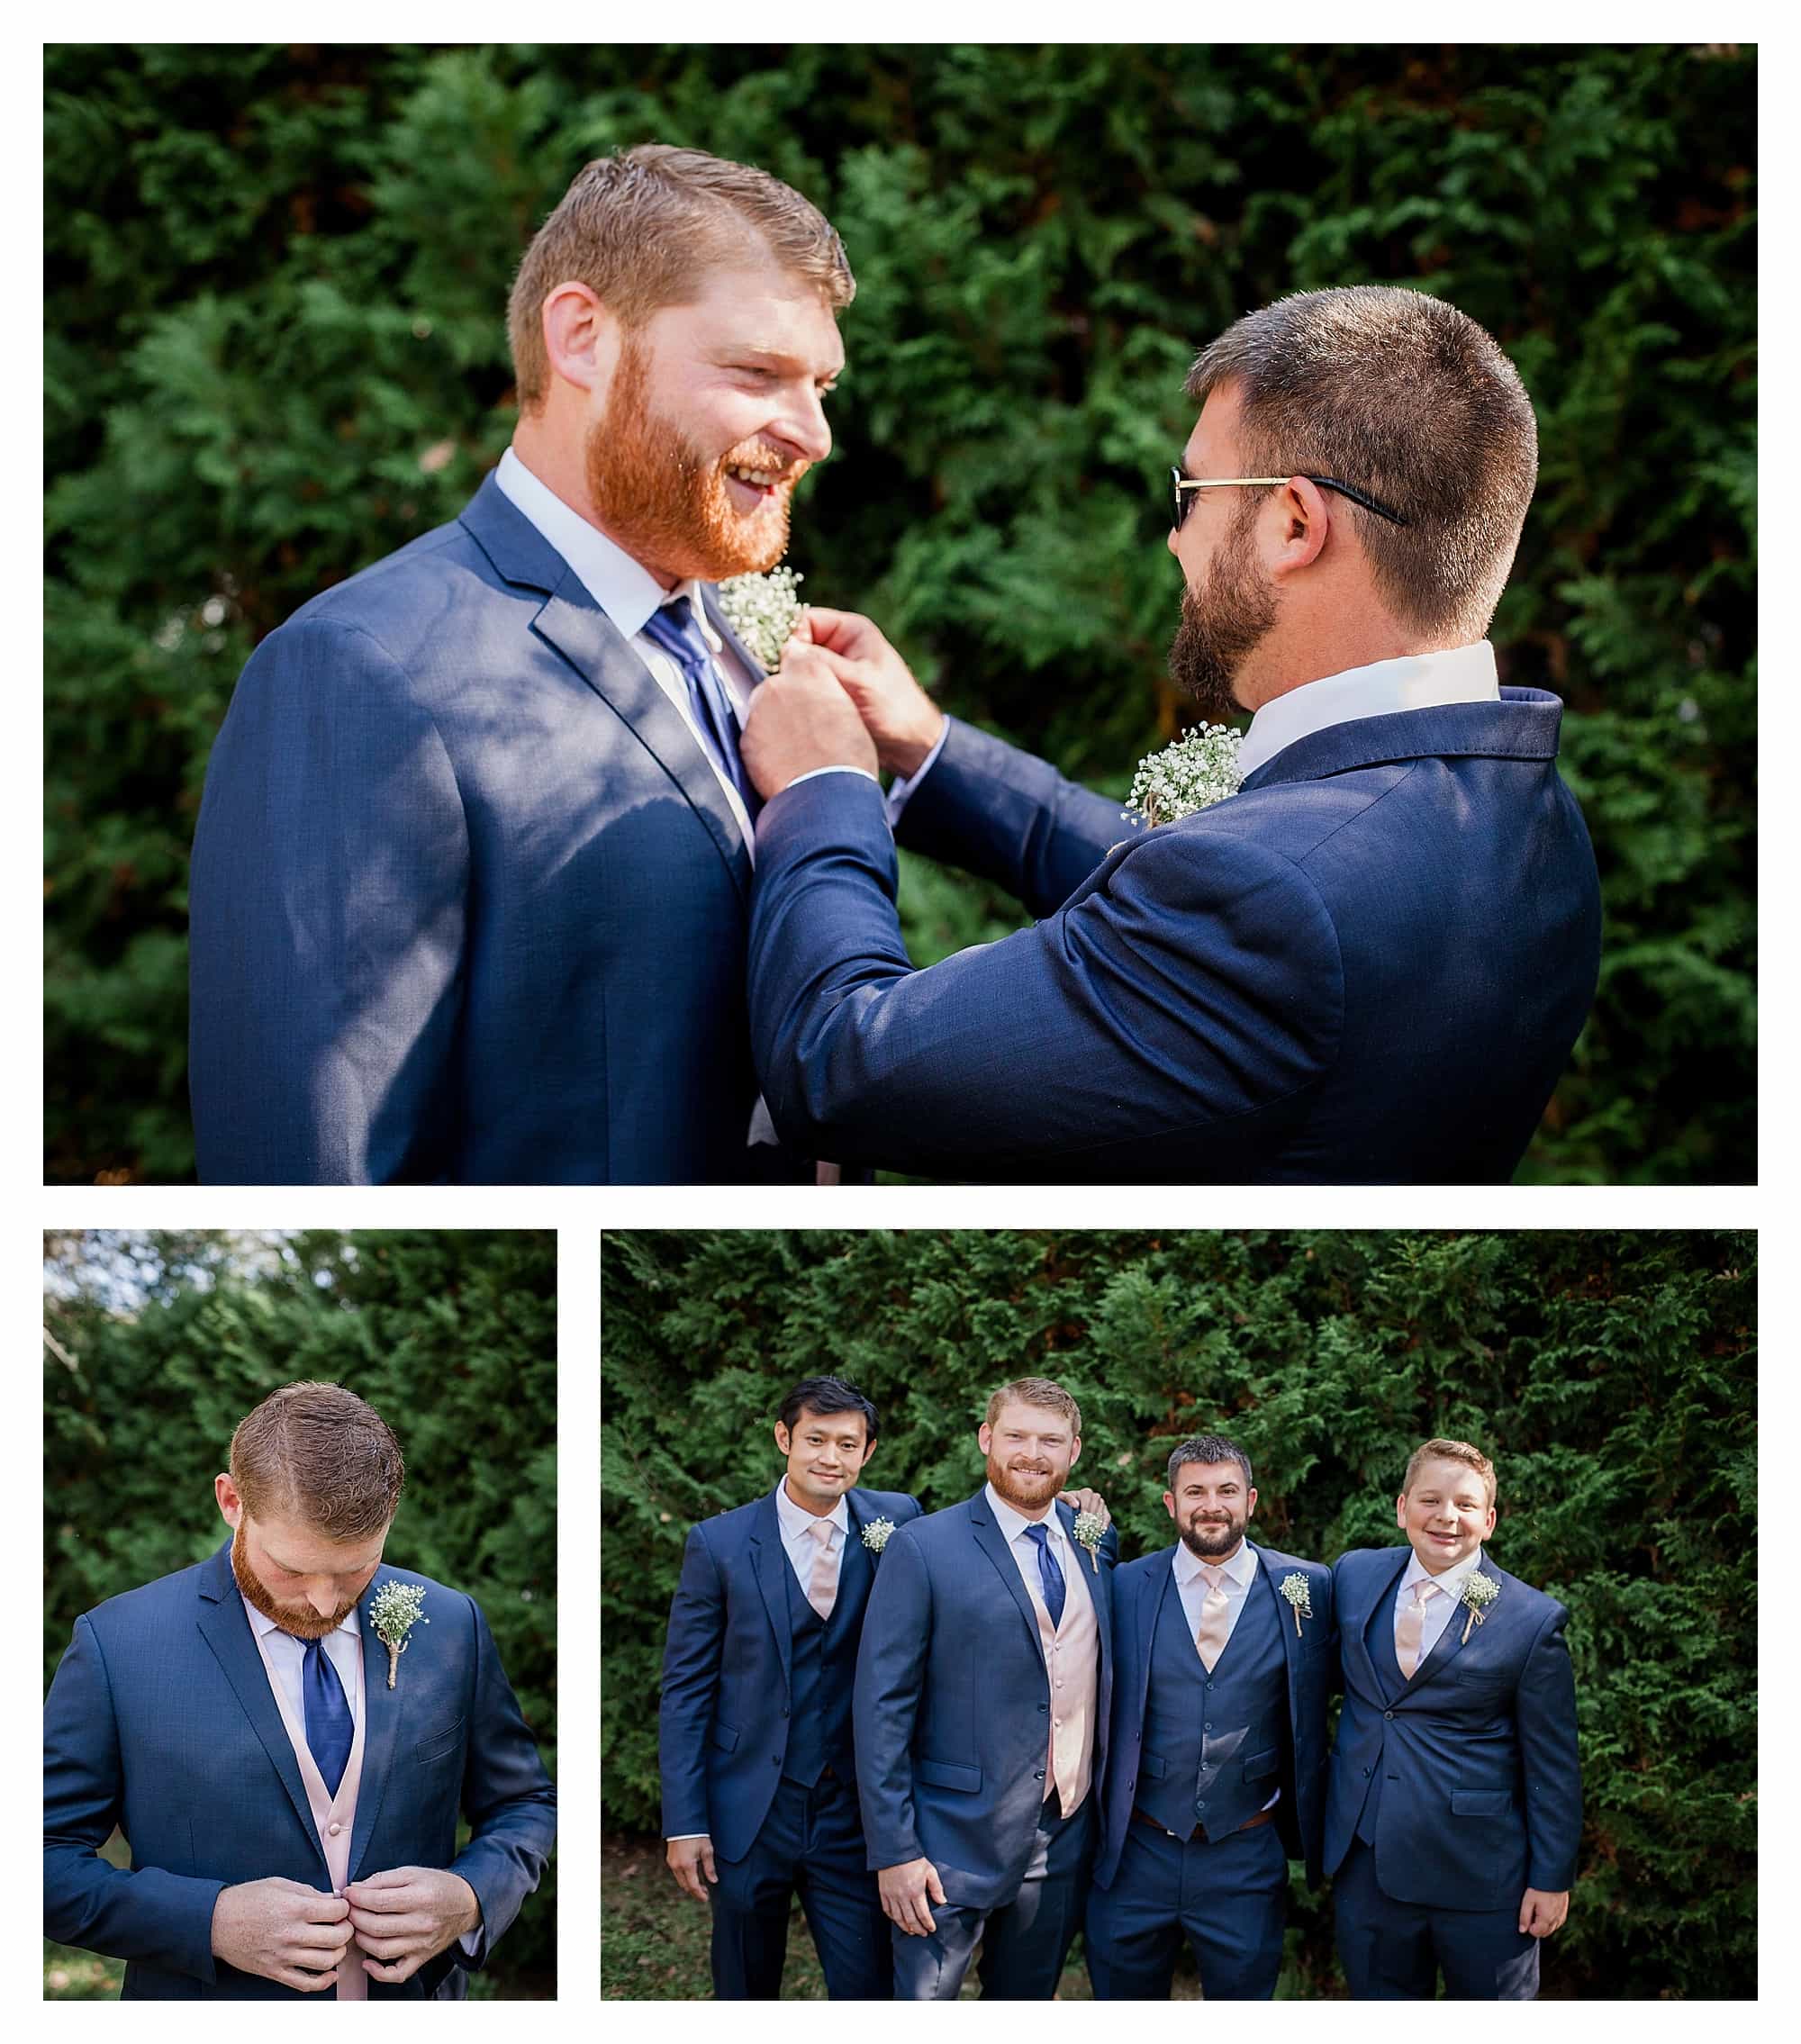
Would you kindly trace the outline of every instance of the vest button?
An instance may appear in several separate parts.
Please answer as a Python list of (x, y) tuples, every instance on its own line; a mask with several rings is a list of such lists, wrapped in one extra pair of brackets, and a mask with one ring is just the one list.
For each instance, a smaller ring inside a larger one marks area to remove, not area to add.
[(1210, 1721), (1205, 1721), (1203, 1727), (1204, 1731), (1209, 1732), (1213, 1729)]
[(328, 1827), (328, 1834), (334, 1837), (340, 1834), (342, 1829), (341, 1822), (334, 1821)]
[(1207, 1806), (1205, 1800), (1197, 1800), (1195, 1806), (1198, 1812), (1204, 1812)]

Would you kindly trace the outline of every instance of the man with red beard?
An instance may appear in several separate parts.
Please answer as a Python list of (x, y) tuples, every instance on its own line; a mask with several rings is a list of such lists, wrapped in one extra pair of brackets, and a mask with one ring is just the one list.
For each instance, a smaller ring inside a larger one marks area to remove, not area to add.
[[(512, 445), (459, 518), (315, 599), (261, 644), (244, 672), (209, 764), (191, 882), (191, 1085), (200, 1176), (231, 1182), (731, 1182), (813, 1178), (757, 1112), (743, 981), (757, 796), (738, 754), (738, 719), (763, 670), (724, 623), (711, 583), (775, 565), (785, 549), (793, 485), (831, 447), (823, 402), (845, 359), (836, 321), (855, 288), (840, 240), (807, 200), (761, 171), (690, 150), (647, 145), (586, 167), (525, 252), (508, 311), (520, 413)], [(865, 740), (850, 770), (873, 778), (875, 747)]]
[(1078, 1541), (1076, 1511), (1058, 1499), (1081, 1450), (1079, 1406), (1064, 1388), (1032, 1377), (997, 1389), (978, 1434), (988, 1480), (969, 1501), (900, 1526), (889, 1539), (864, 1617), (852, 1709), (864, 1841), (891, 1931), (896, 1999), (956, 1999), (978, 1940), (983, 1995), (1001, 1999), (1052, 1999), (1082, 1914), (1084, 1883), (1095, 1841), (1096, 1789), (1105, 1771), (1111, 1684), (1110, 1584), (1118, 1538), (1110, 1527), (1095, 1542)]
[[(213, 1491), (232, 1538), (208, 1560), (110, 1600), (79, 1618), (45, 1705), (44, 1859), (46, 1936), (126, 1960), (125, 1999), (458, 1999), (540, 1877), (555, 1834), (555, 1797), (478, 1606), (461, 1593), (382, 1561), (404, 1478), (399, 1443), (372, 1407), (338, 1385), (299, 1382), (271, 1394), (240, 1424)], [(99, 1857), (116, 1827), (131, 1846), (129, 1868)], [(459, 1812), (474, 1834), (457, 1849)]]

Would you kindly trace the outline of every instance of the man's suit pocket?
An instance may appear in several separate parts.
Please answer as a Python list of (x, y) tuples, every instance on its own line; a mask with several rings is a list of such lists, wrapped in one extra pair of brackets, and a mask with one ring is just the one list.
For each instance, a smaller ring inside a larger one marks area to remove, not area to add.
[(463, 1743), (466, 1721), (466, 1717), (458, 1717), (452, 1724), (432, 1732), (416, 1744), (413, 1757), (418, 1764), (429, 1764), (457, 1750)]
[(1161, 1757), (1145, 1751), (1140, 1759), (1139, 1771), (1144, 1777), (1157, 1780), (1165, 1778), (1167, 1768), (1165, 1760)]
[(1507, 1790), (1485, 1790), (1464, 1789), (1452, 1791), (1451, 1806), (1453, 1815), (1480, 1817), (1505, 1817), (1512, 1812), (1514, 1805), (1512, 1793)]
[(739, 1733), (737, 1729), (715, 1723), (711, 1732), (711, 1743), (725, 1752), (730, 1753), (736, 1750), (739, 1741)]
[(1281, 1756), (1279, 1749), (1247, 1757), (1243, 1768), (1243, 1780), (1249, 1782), (1273, 1777), (1280, 1769)]
[(961, 1793), (977, 1794), (982, 1790), (982, 1774), (979, 1768), (921, 1758), (915, 1765), (915, 1776), (920, 1783)]

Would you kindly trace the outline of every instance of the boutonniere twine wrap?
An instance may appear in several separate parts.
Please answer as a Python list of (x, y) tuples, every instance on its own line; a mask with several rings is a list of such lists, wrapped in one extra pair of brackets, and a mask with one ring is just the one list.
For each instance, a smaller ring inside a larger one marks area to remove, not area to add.
[(1207, 725), (1192, 728), (1182, 738), (1140, 761), (1122, 816), (1127, 821), (1142, 820), (1149, 828), (1193, 814), (1237, 792), (1244, 778), (1239, 762), (1241, 733), (1228, 726)]
[(880, 1555), (895, 1529), (894, 1522), (884, 1516), (873, 1519), (862, 1530), (862, 1545), (874, 1554)]
[(1106, 1530), (1106, 1523), (1098, 1514), (1083, 1511), (1078, 1514), (1074, 1521), (1072, 1531), (1074, 1540), (1088, 1551), (1092, 1573), (1098, 1574), (1098, 1548)]
[(386, 1646), (389, 1657), (388, 1688), (395, 1688), (399, 1655), (405, 1651), (412, 1624), (431, 1623), (422, 1616), (423, 1587), (392, 1580), (379, 1589), (369, 1605), (369, 1614), (377, 1638)]
[(1500, 1594), (1500, 1584), (1476, 1569), (1466, 1578), (1459, 1600), (1469, 1611), (1462, 1637), (1462, 1643), (1467, 1643), (1472, 1624), (1484, 1623), (1484, 1611)]
[(1286, 1575), (1279, 1586), (1280, 1593), (1292, 1608), (1298, 1637), (1302, 1633), (1302, 1618), (1312, 1616), (1308, 1583), (1305, 1576), (1298, 1571)]
[(803, 608), (795, 592), (804, 575), (786, 567), (778, 567), (765, 574), (747, 574), (729, 579), (717, 586), (721, 610), (731, 629), (766, 669), (778, 666), (783, 647), (801, 615)]

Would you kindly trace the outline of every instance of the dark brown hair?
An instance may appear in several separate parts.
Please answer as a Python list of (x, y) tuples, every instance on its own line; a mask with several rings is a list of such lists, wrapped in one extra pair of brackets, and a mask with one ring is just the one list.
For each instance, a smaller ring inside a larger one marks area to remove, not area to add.
[(1210, 1465), (1231, 1461), (1235, 1462), (1241, 1470), (1246, 1492), (1253, 1488), (1251, 1463), (1245, 1452), (1231, 1440), (1216, 1434), (1188, 1437), (1178, 1443), (1169, 1457), (1167, 1487), (1172, 1494), (1177, 1488), (1177, 1479), (1182, 1467), (1190, 1463)]
[(817, 286), (836, 312), (850, 303), (856, 289), (841, 240), (818, 209), (786, 184), (760, 169), (692, 149), (648, 143), (590, 163), (578, 175), (526, 250), (511, 291), (508, 324), (520, 410), (529, 413), (544, 403), (549, 374), (540, 321), (544, 300), (562, 282), (584, 283), (629, 330), (664, 307), (689, 302), (710, 268), (768, 253), (785, 271)]
[[(1228, 383), (1241, 392), (1240, 448), (1247, 475), (1326, 475), (1351, 484), (1407, 518), (1398, 527), (1335, 494), (1328, 502), (1353, 520), (1382, 599), (1398, 622), (1444, 645), (1473, 643), (1486, 633), (1512, 563), (1536, 478), (1537, 437), (1533, 406), (1516, 371), (1490, 335), (1455, 308), (1418, 290), (1362, 285), (1289, 295), (1238, 320), (1199, 354), (1184, 387), (1197, 402)], [(1240, 519), (1253, 515), (1258, 493), (1248, 493)]]
[(387, 1526), (397, 1509), (404, 1478), (403, 1460), (395, 1436), (379, 1415), (357, 1395), (334, 1384), (300, 1380), (271, 1393), (239, 1424), (231, 1439), (229, 1472), (246, 1510), (252, 1518), (292, 1517), (333, 1540), (362, 1540)]

